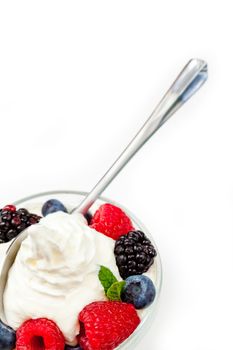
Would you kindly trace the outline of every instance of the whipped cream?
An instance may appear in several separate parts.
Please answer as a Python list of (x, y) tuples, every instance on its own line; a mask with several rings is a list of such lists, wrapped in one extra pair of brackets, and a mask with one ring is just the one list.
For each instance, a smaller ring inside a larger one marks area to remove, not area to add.
[(37, 224), (28, 227), (28, 235), (21, 245), (15, 261), (9, 273), (8, 279), (4, 294), (4, 310), (7, 324), (16, 330), (26, 319), (44, 317), (56, 322), (64, 335), (67, 343), (76, 344), (76, 337), (79, 333), (78, 316), (83, 307), (94, 301), (101, 300), (106, 300), (103, 289), (98, 279), (98, 273), (100, 265), (107, 266), (120, 279), (114, 256), (114, 241), (102, 234), (89, 227), (81, 214), (69, 214), (58, 212), (44, 218)]

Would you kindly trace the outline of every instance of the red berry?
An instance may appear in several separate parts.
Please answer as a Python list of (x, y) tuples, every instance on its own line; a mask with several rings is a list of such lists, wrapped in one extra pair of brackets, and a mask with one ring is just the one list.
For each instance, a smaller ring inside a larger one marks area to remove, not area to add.
[(12, 225), (13, 225), (17, 226), (21, 224), (21, 220), (19, 216), (17, 216), (13, 217), (13, 219), (11, 221)]
[(131, 335), (140, 323), (140, 320), (133, 305), (121, 302), (105, 301), (101, 301), (99, 302), (94, 302), (86, 306), (79, 315), (80, 327), (81, 325), (79, 340), (80, 345), (83, 350), (112, 350), (116, 347)]
[(45, 318), (39, 318), (37, 319), (31, 319), (23, 323), (16, 333), (16, 349), (19, 350), (64, 350), (65, 344), (65, 340), (63, 335), (60, 330), (54, 322)]
[(131, 221), (129, 217), (119, 208), (111, 204), (106, 204), (100, 205), (99, 209), (95, 213), (91, 221), (91, 227), (100, 232), (116, 240), (121, 236), (125, 234), (134, 229)]
[(8, 211), (15, 212), (16, 211), (16, 207), (13, 205), (7, 205), (1, 210), (4, 211)]

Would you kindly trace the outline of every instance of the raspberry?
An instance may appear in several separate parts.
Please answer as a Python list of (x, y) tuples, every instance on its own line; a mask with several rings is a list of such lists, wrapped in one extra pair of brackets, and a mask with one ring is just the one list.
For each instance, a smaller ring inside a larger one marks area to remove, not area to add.
[(14, 212), (16, 211), (16, 207), (13, 205), (7, 205), (1, 210), (5, 211), (9, 211)]
[(16, 207), (12, 205), (8, 205), (1, 209), (0, 212), (0, 244), (6, 242), (7, 242), (14, 238), (22, 231), (27, 227), (31, 225), (39, 222), (40, 218), (40, 216), (28, 212), (26, 209), (22, 208), (16, 210)]
[(111, 204), (106, 204), (100, 205), (99, 209), (95, 213), (91, 221), (91, 227), (98, 231), (115, 240), (121, 236), (128, 233), (131, 230), (133, 230), (133, 226), (131, 221), (129, 217), (119, 208)]
[(83, 350), (112, 350), (116, 347), (131, 335), (140, 323), (140, 320), (133, 305), (121, 302), (105, 301), (101, 301), (99, 302), (94, 302), (86, 306), (79, 315), (80, 327), (80, 332), (79, 341), (80, 345)]
[(116, 263), (118, 267), (120, 275), (124, 279), (130, 276), (135, 275), (139, 275), (147, 272), (150, 267), (154, 262), (154, 259), (157, 253), (154, 247), (151, 242), (142, 231), (130, 231), (128, 234), (121, 237), (115, 242), (115, 247), (114, 252), (116, 259)]
[(16, 333), (16, 349), (19, 350), (64, 350), (65, 344), (65, 340), (63, 335), (60, 330), (54, 322), (45, 318), (39, 318), (37, 319), (31, 319), (23, 323)]

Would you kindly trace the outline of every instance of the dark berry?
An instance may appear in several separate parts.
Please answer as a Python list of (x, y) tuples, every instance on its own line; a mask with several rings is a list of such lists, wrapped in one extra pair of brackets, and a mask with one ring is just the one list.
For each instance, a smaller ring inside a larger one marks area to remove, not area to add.
[(65, 206), (59, 200), (55, 199), (51, 199), (44, 203), (44, 204), (42, 208), (42, 212), (43, 216), (47, 216), (47, 215), (58, 211), (62, 211), (67, 213), (67, 210)]
[(11, 219), (11, 224), (15, 226), (17, 226), (21, 224), (21, 220), (18, 214), (17, 216), (13, 217), (12, 221)]
[[(38, 216), (34, 214), (31, 214), (28, 218), (27, 222), (26, 220), (25, 222), (31, 225), (32, 225), (38, 222)], [(22, 222), (24, 222), (23, 219)]]
[(15, 348), (16, 338), (16, 334), (14, 330), (6, 325), (0, 320), (0, 349), (5, 350), (11, 350)]
[[(26, 227), (30, 226), (32, 224), (28, 224), (28, 226), (26, 223), (23, 223), (19, 224), (16, 228), (18, 233), (19, 233), (26, 229)], [(26, 222), (29, 223), (29, 220)]]
[(117, 264), (120, 265), (125, 265), (123, 264), (127, 262), (127, 257), (124, 255), (118, 255), (116, 258)]
[(2, 211), (2, 220), (5, 221), (10, 221), (13, 216), (13, 213), (9, 211), (4, 211), (6, 210)]
[(115, 253), (118, 255), (124, 253), (124, 247), (123, 247), (119, 245), (115, 247)]
[(154, 258), (157, 254), (155, 249), (151, 242), (142, 231), (131, 231), (127, 234), (122, 236), (116, 241), (115, 246), (114, 252), (116, 260), (117, 265), (121, 276), (124, 279), (132, 275), (140, 275), (146, 272), (153, 263), (154, 262)]
[(6, 234), (7, 241), (9, 241), (14, 238), (18, 235), (18, 233), (16, 229), (10, 229)]
[(126, 283), (123, 290), (121, 297), (123, 302), (126, 302), (134, 305), (136, 309), (140, 309), (144, 308), (148, 306), (154, 301), (156, 294), (156, 290), (154, 285), (151, 279), (146, 276), (142, 275), (134, 275), (136, 276), (132, 276), (128, 277), (125, 281)]
[(10, 211), (9, 209), (10, 205), (9, 205), (0, 210), (0, 243), (7, 242), (14, 238), (21, 232), (26, 228), (31, 225), (39, 222), (40, 218), (38, 215), (30, 213), (25, 209), (23, 208), (14, 211), (12, 207)]
[(92, 218), (92, 214), (89, 212), (87, 212), (84, 216), (86, 219), (89, 226), (91, 223)]
[(24, 208), (19, 208), (21, 209), (18, 209), (17, 213), (22, 216), (25, 216), (29, 214), (28, 210)]
[(2, 233), (6, 233), (9, 229), (10, 225), (8, 221), (4, 221), (0, 222), (0, 230)]
[(75, 346), (66, 345), (65, 348), (65, 350), (82, 350), (82, 349), (79, 345)]

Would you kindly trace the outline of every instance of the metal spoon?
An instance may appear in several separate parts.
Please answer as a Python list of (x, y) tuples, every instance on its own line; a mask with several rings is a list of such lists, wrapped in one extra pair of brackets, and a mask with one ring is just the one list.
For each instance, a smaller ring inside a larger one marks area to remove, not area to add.
[[(188, 62), (175, 81), (156, 108), (154, 110), (149, 118), (133, 139), (111, 167), (100, 180), (97, 184), (81, 203), (79, 206), (74, 208), (72, 212), (77, 211), (85, 214), (99, 196), (134, 155), (158, 129), (204, 84), (208, 77), (207, 64), (205, 61), (198, 59), (193, 59)], [(0, 278), (0, 318), (5, 322), (3, 303), (3, 296), (9, 270), (13, 263), (22, 242), (27, 237), (27, 229), (18, 235), (7, 250)]]
[(204, 84), (208, 77), (207, 64), (205, 61), (198, 59), (193, 59), (188, 62), (175, 81), (156, 108), (154, 110), (149, 118), (130, 143), (101, 179), (81, 203), (80, 205), (74, 208), (72, 212), (77, 211), (85, 214), (99, 196), (118, 174), (134, 155), (148, 140), (185, 102)]

